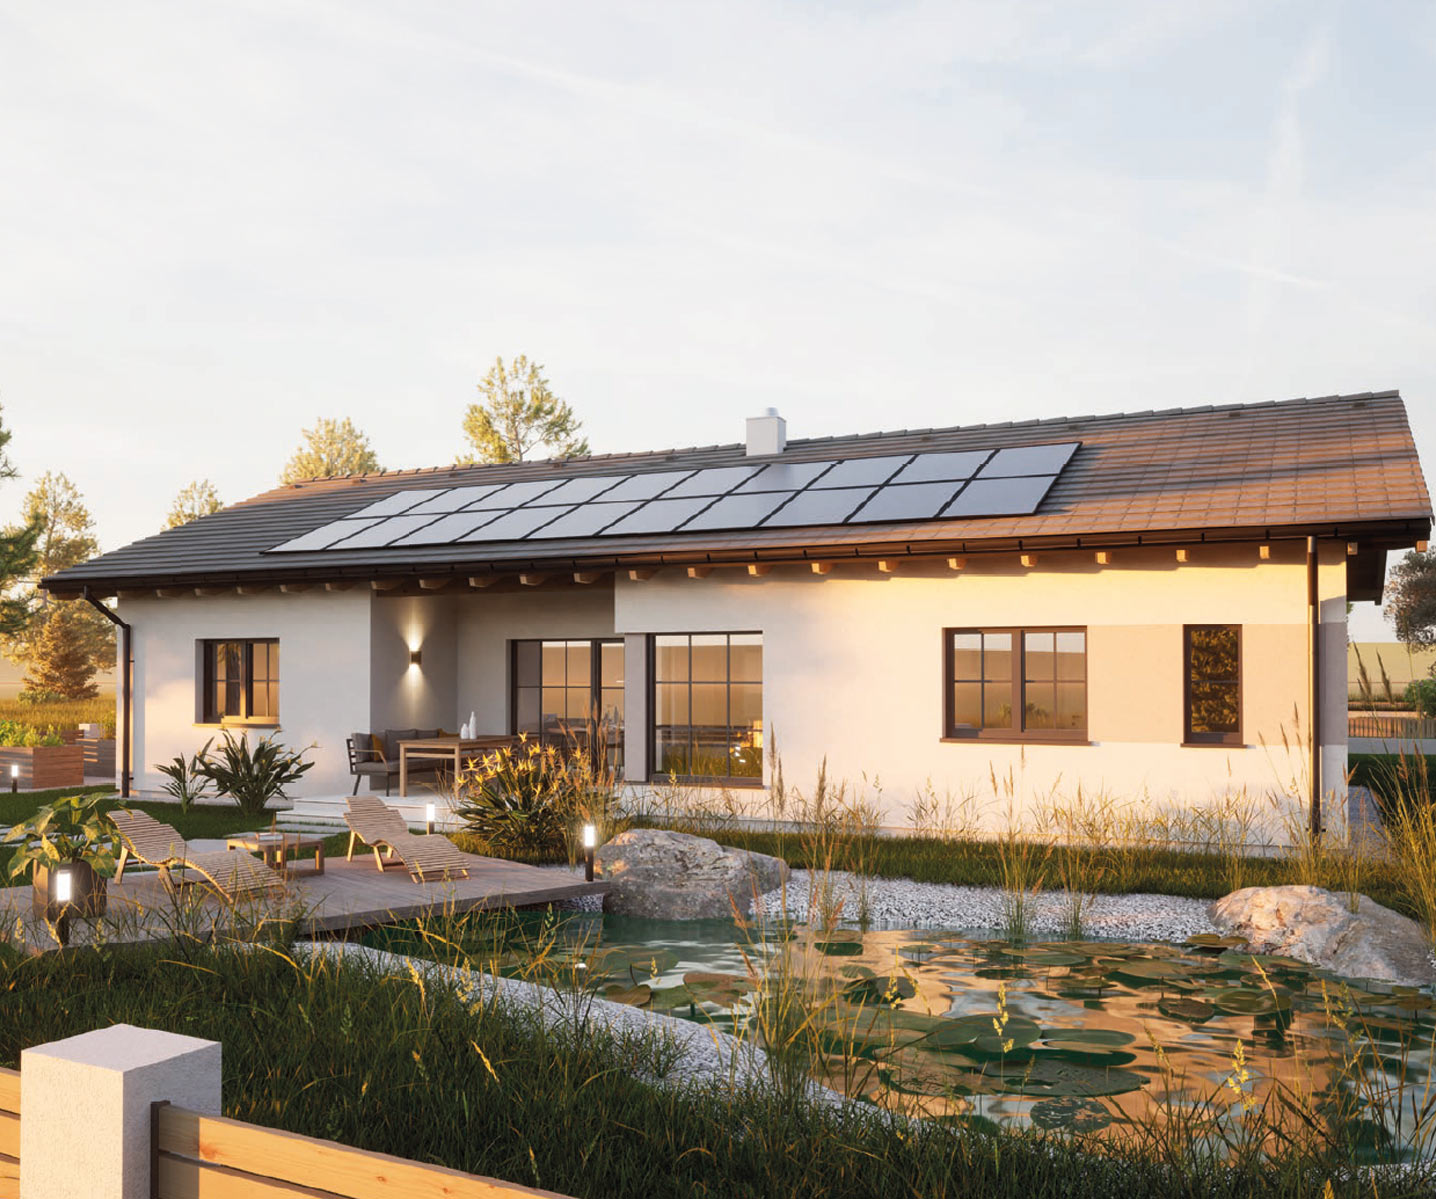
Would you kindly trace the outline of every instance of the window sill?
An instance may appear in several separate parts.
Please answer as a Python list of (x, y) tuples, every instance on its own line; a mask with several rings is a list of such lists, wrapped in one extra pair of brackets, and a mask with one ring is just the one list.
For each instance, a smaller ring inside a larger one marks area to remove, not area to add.
[(1025, 735), (1000, 737), (992, 736), (945, 736), (940, 738), (940, 743), (949, 744), (989, 745), (996, 744), (1027, 745), (1032, 744), (1079, 746), (1090, 746), (1095, 743), (1083, 736), (1070, 737), (1056, 736)]
[(219, 722), (195, 722), (192, 727), (206, 729), (228, 729), (235, 728), (246, 729), (250, 728), (279, 730), (281, 726), (278, 721), (251, 721), (232, 719), (227, 719)]
[(1188, 741), (1184, 740), (1179, 745), (1184, 748), (1221, 749), (1243, 749), (1248, 747), (1245, 743), (1239, 740), (1229, 741)]

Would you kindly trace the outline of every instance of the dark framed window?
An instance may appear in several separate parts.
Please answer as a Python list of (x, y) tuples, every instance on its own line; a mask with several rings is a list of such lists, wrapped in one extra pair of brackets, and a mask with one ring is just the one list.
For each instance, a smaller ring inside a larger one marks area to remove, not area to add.
[(578, 640), (517, 640), (512, 643), (512, 731), (533, 736), (542, 744), (554, 744), (566, 752), (579, 751), (600, 755), (607, 767), (621, 774), (623, 766), (624, 700), (624, 642), (620, 639), (586, 639)]
[(246, 722), (266, 724), (277, 723), (279, 718), (279, 643), (277, 639), (209, 640), (201, 642), (202, 697), (201, 714), (203, 723)]
[(1234, 625), (1184, 625), (1184, 741), (1189, 744), (1241, 745), (1241, 629)]
[(1086, 633), (1084, 628), (1060, 627), (1036, 628), (1012, 627), (988, 629), (951, 629), (946, 631), (945, 736), (952, 738), (985, 738), (997, 740), (1086, 740), (1087, 730)]
[(698, 782), (761, 784), (763, 763), (762, 636), (756, 633), (654, 635), (651, 639), (652, 682), (651, 769), (654, 775)]

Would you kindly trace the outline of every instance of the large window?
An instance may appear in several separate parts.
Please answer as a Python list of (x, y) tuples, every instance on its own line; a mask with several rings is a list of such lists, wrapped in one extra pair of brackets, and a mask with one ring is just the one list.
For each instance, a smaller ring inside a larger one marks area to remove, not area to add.
[(761, 781), (763, 762), (762, 651), (761, 634), (655, 635), (652, 640), (654, 692), (652, 725), (653, 773), (700, 781)]
[(622, 640), (522, 640), (513, 642), (513, 731), (535, 737), (542, 743), (602, 755), (607, 767), (621, 774), (623, 763), (624, 696), (624, 646)]
[(1189, 625), (1184, 628), (1185, 715), (1185, 742), (1192, 744), (1241, 744), (1240, 684), (1240, 627), (1230, 625)]
[(275, 639), (250, 640), (209, 640), (201, 642), (202, 701), (201, 718), (204, 723), (242, 722), (273, 724), (279, 721), (279, 642)]
[(988, 738), (998, 740), (1082, 740), (1087, 734), (1086, 635), (1083, 629), (1059, 628), (950, 629), (947, 634), (946, 736), (957, 738)]

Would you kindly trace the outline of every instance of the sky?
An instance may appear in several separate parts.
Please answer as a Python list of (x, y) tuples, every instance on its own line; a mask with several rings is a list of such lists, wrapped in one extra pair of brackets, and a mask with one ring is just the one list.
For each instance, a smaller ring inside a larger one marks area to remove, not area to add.
[[(0, 0), (0, 402), (19, 479), (0, 485), (0, 520), (16, 516), (29, 479), (61, 470), (84, 492), (106, 549), (157, 531), (181, 486), (208, 477), (228, 502), (266, 490), (316, 418), (352, 417), (389, 469), (447, 464), (462, 448), (461, 417), (494, 357), (528, 354), (580, 416), (596, 453), (739, 441), (745, 417), (777, 406), (796, 437), (1401, 388), (1429, 477), (1436, 450), (1436, 12), (1431, 3), (1085, 0), (1081, 3), (436, 3), (424, 2), (95, 3)], [(1372, 604), (1358, 606), (1353, 637), (1392, 636)]]

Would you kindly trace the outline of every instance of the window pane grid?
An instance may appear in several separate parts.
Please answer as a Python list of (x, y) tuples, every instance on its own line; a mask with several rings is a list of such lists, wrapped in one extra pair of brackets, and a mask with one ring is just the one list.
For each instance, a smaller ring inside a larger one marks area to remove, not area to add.
[(525, 640), (513, 642), (512, 731), (531, 735), (543, 744), (595, 755), (602, 750), (604, 766), (621, 773), (623, 756), (623, 642), (615, 640)]
[(656, 774), (708, 779), (762, 778), (761, 636), (756, 634), (695, 634), (686, 636), (658, 635), (654, 637), (654, 711), (653, 768)]
[(1036, 737), (1078, 738), (1086, 733), (1085, 629), (959, 629), (948, 633), (947, 734), (959, 737), (992, 736), (997, 739)]
[(274, 640), (215, 640), (201, 642), (203, 683), (200, 690), (203, 697), (202, 719), (206, 724), (248, 720), (275, 721), (278, 717), (279, 695), (279, 661), (278, 642)]

